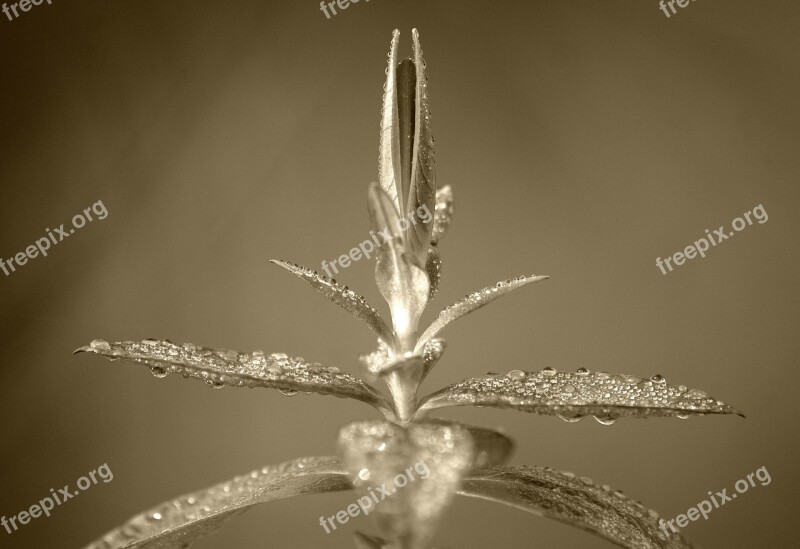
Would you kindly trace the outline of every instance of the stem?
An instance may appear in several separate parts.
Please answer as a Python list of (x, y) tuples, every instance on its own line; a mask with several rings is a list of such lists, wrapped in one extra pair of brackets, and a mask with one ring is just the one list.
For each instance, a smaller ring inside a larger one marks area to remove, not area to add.
[(422, 374), (422, 361), (419, 357), (414, 357), (385, 375), (384, 379), (388, 387), (394, 403), (398, 419), (402, 422), (408, 422), (416, 411), (418, 402), (417, 399), (417, 390)]

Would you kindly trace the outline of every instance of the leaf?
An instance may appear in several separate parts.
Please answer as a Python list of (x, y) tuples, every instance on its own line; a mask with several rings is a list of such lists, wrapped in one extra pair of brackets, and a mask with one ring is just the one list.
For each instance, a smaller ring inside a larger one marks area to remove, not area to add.
[(567, 421), (574, 421), (591, 414), (602, 424), (611, 424), (620, 416), (640, 417), (686, 417), (693, 415), (741, 413), (723, 402), (711, 398), (703, 391), (668, 384), (659, 374), (647, 380), (634, 376), (597, 372), (591, 373), (584, 369), (573, 372), (557, 372), (550, 367), (537, 372), (512, 371), (504, 375), (489, 375), (477, 378), (470, 378), (445, 388), (423, 399), (418, 414), (442, 407), (468, 405), (515, 409), (520, 411), (559, 416)]
[(453, 189), (449, 184), (437, 189), (435, 207), (433, 227), (431, 238), (431, 243), (435, 245), (443, 238), (448, 231), (454, 211), (454, 202)]
[(432, 339), (425, 344), (422, 352), (424, 363), (423, 372), (421, 382), (425, 379), (432, 369), (436, 365), (446, 349), (446, 342), (442, 339)]
[(497, 283), (496, 285), (487, 287), (477, 292), (469, 294), (452, 305), (444, 309), (419, 338), (416, 346), (417, 352), (432, 338), (440, 332), (451, 322), (469, 313), (486, 305), (501, 296), (529, 283), (548, 279), (548, 276), (522, 276)]
[(474, 458), (474, 444), (468, 431), (456, 425), (426, 424), (408, 424), (404, 426), (389, 422), (377, 421), (351, 423), (340, 431), (338, 446), (344, 464), (366, 509), (376, 517), (381, 535), (400, 548), (424, 548), (429, 544), (441, 515), (452, 499)]
[(659, 518), (657, 513), (630, 499), (618, 491), (613, 491), (607, 486), (598, 486), (586, 477), (577, 478), (573, 473), (558, 472), (546, 467), (491, 467), (469, 475), (458, 494), (505, 504), (543, 517), (553, 519), (598, 535), (618, 545), (632, 549), (691, 549), (691, 545), (679, 534), (674, 534), (667, 527), (668, 537), (659, 527)]
[(341, 286), (331, 279), (305, 267), (280, 260), (269, 260), (274, 264), (284, 268), (309, 284), (320, 294), (349, 312), (358, 319), (363, 320), (374, 333), (388, 344), (392, 343), (393, 339), (392, 332), (374, 308), (367, 303), (365, 299), (346, 287)]
[(425, 267), (426, 273), (427, 273), (430, 285), (428, 301), (432, 300), (438, 290), (441, 279), (441, 274), (442, 264), (437, 247), (433, 246), (429, 249)]
[(261, 351), (245, 353), (227, 349), (213, 349), (186, 343), (178, 345), (166, 340), (147, 339), (141, 342), (120, 342), (110, 343), (103, 340), (94, 340), (87, 346), (79, 348), (75, 352), (88, 352), (104, 356), (110, 360), (129, 359), (147, 366), (156, 377), (163, 377), (173, 372), (188, 378), (200, 379), (213, 387), (236, 386), (275, 388), (288, 395), (295, 394), (299, 391), (359, 400), (373, 406), (389, 418), (395, 417), (393, 411), (383, 395), (365, 382), (351, 375), (339, 372), (336, 368), (324, 367), (316, 363), (307, 363), (301, 357), (292, 358), (280, 353), (266, 355)]
[(424, 264), (433, 229), (433, 223), (419, 222), (419, 210), (425, 211), (428, 217), (434, 214), (436, 190), (435, 184), (433, 140), (430, 129), (430, 112), (427, 94), (427, 80), (425, 65), (417, 31), (412, 29), (412, 44), (413, 58), (398, 62), (399, 31), (394, 30), (391, 42), (381, 117), (381, 130), (379, 150), (379, 184), (389, 197), (400, 217), (406, 221), (403, 240), (418, 263)]
[(396, 84), (397, 62), (397, 50), (400, 32), (396, 29), (393, 31), (387, 66), (382, 109), (379, 151), (379, 181), (381, 186), (390, 198), (398, 212), (402, 211), (407, 196), (400, 187), (401, 182), (400, 134)]
[(399, 214), (404, 217), (409, 211), (408, 207), (411, 199), (413, 149), (415, 145), (415, 135), (416, 89), (417, 73), (412, 59), (405, 59), (399, 62), (396, 71), (396, 81), (397, 99), (401, 181), (401, 186), (403, 199), (400, 203)]
[[(415, 93), (413, 103), (414, 107), (413, 112), (413, 136), (410, 180), (408, 201), (405, 210), (400, 210), (402, 215), (417, 214), (417, 218), (422, 218), (418, 213), (421, 208), (428, 216), (432, 216), (435, 210), (436, 189), (434, 167), (434, 143), (430, 126), (430, 111), (427, 93), (427, 76), (425, 70), (425, 63), (417, 29), (412, 29), (412, 43)], [(433, 228), (433, 223), (418, 222), (412, 224), (407, 233), (412, 252), (416, 255), (420, 262), (424, 263), (430, 245)], [(403, 122), (401, 116), (401, 128)]]
[(390, 306), (394, 329), (402, 347), (401, 351), (412, 350), (419, 317), (428, 301), (429, 283), (427, 275), (419, 266), (413, 263), (413, 257), (407, 254), (401, 238), (397, 238), (398, 232), (397, 213), (388, 195), (379, 185), (373, 183), (368, 189), (368, 205), (372, 226), (376, 232), (394, 236), (383, 241), (376, 254), (375, 278), (380, 292)]
[(351, 490), (352, 486), (346, 473), (336, 457), (307, 457), (263, 468), (197, 492), (191, 493), (161, 504), (129, 520), (125, 525), (110, 532), (87, 546), (86, 549), (173, 549), (177, 547), (185, 547), (220, 528), (227, 519), (240, 514), (255, 505), (278, 499), (284, 499), (300, 495), (317, 494)]

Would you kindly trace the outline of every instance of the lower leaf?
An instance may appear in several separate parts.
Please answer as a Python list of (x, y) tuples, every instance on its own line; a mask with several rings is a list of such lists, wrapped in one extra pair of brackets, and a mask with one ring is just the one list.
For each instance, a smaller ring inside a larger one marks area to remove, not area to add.
[(133, 518), (121, 527), (114, 530), (88, 545), (85, 549), (173, 549), (177, 547), (187, 547), (195, 541), (219, 529), (227, 519), (240, 514), (256, 504), (303, 495), (345, 491), (353, 488), (348, 476), (336, 457), (309, 457), (259, 469), (204, 490), (185, 495), (162, 504)]
[(473, 497), (501, 503), (591, 532), (623, 547), (631, 549), (691, 549), (692, 545), (679, 534), (660, 528), (658, 514), (626, 496), (619, 491), (612, 491), (607, 485), (599, 486), (586, 477), (576, 477), (573, 473), (557, 472), (547, 467), (527, 466), (512, 467), (492, 467), (468, 475), (458, 493), (464, 496)]

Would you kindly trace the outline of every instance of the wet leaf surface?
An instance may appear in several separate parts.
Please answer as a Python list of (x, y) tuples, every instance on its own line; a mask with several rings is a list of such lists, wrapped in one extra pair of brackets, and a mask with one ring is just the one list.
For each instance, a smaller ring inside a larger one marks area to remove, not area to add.
[(568, 421), (575, 421), (590, 414), (602, 423), (609, 424), (621, 416), (639, 417), (687, 417), (691, 415), (718, 414), (741, 414), (729, 405), (708, 396), (705, 392), (680, 385), (670, 385), (660, 374), (648, 379), (630, 375), (590, 372), (584, 369), (573, 372), (558, 372), (550, 367), (536, 372), (514, 370), (504, 375), (494, 374), (476, 378), (469, 378), (441, 390), (423, 399), (420, 408), (421, 412), (449, 406), (471, 405), (513, 409), (538, 414), (557, 415)]
[(522, 276), (500, 282), (476, 292), (471, 293), (460, 300), (444, 309), (419, 338), (417, 345), (417, 351), (421, 350), (425, 343), (442, 331), (446, 326), (455, 320), (486, 305), (499, 297), (527, 284), (548, 279), (550, 277), (530, 275), (532, 276)]
[(673, 534), (668, 527), (669, 538), (659, 527), (659, 517), (657, 513), (605, 485), (599, 486), (586, 477), (576, 477), (573, 473), (559, 472), (547, 467), (530, 466), (506, 467), (489, 468), (468, 475), (459, 494), (505, 504), (544, 517), (556, 520), (598, 535), (618, 545), (631, 549), (691, 549), (691, 545), (679, 534)]
[(352, 489), (349, 477), (336, 457), (308, 457), (263, 468), (197, 492), (191, 493), (161, 504), (133, 518), (124, 525), (88, 545), (85, 549), (172, 549), (188, 546), (195, 541), (221, 528), (225, 521), (242, 513), (256, 504), (303, 495), (344, 491)]
[(179, 345), (166, 340), (151, 339), (138, 342), (110, 342), (95, 340), (90, 345), (79, 348), (76, 352), (87, 352), (104, 356), (111, 360), (127, 359), (148, 367), (153, 375), (160, 378), (174, 373), (187, 378), (199, 379), (216, 388), (227, 386), (240, 387), (262, 387), (279, 389), (284, 395), (291, 396), (299, 392), (316, 393), (360, 400), (380, 410), (387, 416), (393, 416), (391, 408), (381, 393), (363, 381), (351, 375), (339, 372), (337, 368), (325, 367), (319, 364), (305, 362), (301, 357), (290, 357), (281, 353), (266, 354), (260, 351), (246, 353), (228, 349), (213, 349), (186, 343)]
[(341, 286), (333, 280), (305, 267), (280, 260), (270, 260), (275, 264), (284, 268), (309, 284), (321, 295), (344, 309), (360, 320), (364, 321), (371, 330), (380, 338), (388, 344), (392, 343), (393, 339), (391, 330), (373, 307), (368, 304), (364, 298), (345, 286)]

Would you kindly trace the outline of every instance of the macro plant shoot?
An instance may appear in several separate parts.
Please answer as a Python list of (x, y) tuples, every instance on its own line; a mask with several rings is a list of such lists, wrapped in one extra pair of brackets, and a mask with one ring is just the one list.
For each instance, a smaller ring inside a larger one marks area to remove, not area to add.
[(798, 545), (794, 524), (800, 434), (792, 393), (799, 382), (800, 256), (792, 252), (800, 229), (800, 106), (800, 3), (693, 0), (542, 1), (486, 4), (456, 0), (239, 0), (229, 3), (0, 0), (0, 44), (4, 46), (0, 144), (0, 418), (0, 549), (574, 549), (792, 548)]
[[(529, 286), (539, 292), (547, 276), (526, 273), (485, 287), (442, 309), (429, 325), (421, 326), (421, 314), (437, 294), (442, 276), (440, 245), (450, 228), (455, 209), (453, 185), (437, 186), (427, 73), (418, 30), (411, 30), (411, 56), (401, 58), (399, 30), (392, 32), (380, 119), (378, 180), (367, 186), (367, 207), (373, 234), (384, 235), (374, 241), (374, 280), (391, 313), (387, 321), (357, 292), (318, 272), (286, 260), (272, 261), (364, 324), (378, 341), (376, 349), (359, 357), (365, 376), (383, 381), (384, 389), (337, 368), (276, 352), (217, 349), (159, 339), (111, 342), (98, 339), (76, 351), (145, 365), (157, 379), (176, 374), (217, 387), (260, 387), (276, 389), (285, 394), (319, 394), (359, 400), (377, 411), (381, 419), (364, 419), (338, 428), (337, 456), (308, 457), (270, 466), (162, 504), (139, 515), (88, 545), (88, 549), (135, 547), (171, 547), (180, 540), (182, 548), (222, 526), (225, 518), (264, 502), (289, 496), (354, 490), (357, 502), (327, 517), (318, 518), (327, 535), (353, 520), (356, 547), (429, 548), (443, 513), (457, 495), (481, 498), (554, 519), (630, 548), (686, 548), (692, 545), (677, 531), (660, 528), (660, 516), (624, 494), (585, 478), (543, 466), (506, 466), (513, 447), (512, 438), (496, 430), (435, 418), (435, 410), (458, 406), (504, 408), (533, 414), (558, 416), (569, 424), (589, 415), (605, 426), (621, 418), (639, 419), (741, 414), (734, 408), (700, 390), (670, 383), (661, 374), (615, 374), (583, 368), (559, 371), (551, 367), (528, 371), (519, 369), (464, 379), (421, 397), (420, 384), (445, 355), (443, 331), (460, 318), (513, 291)], [(421, 212), (433, 212), (431, 222), (400, 222)], [(368, 515), (375, 519), (378, 535), (365, 534)], [(416, 468), (409, 463), (423, 464), (419, 482), (410, 480)]]

